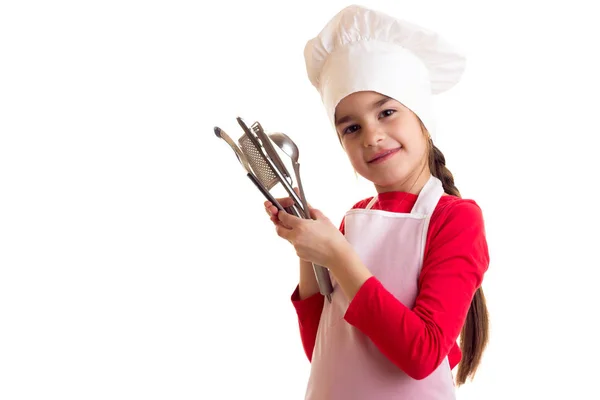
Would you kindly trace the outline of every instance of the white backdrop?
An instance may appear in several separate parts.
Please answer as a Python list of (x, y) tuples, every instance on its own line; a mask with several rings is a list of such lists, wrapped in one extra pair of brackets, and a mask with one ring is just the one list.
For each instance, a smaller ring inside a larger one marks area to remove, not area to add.
[[(303, 46), (346, 2), (217, 1), (203, 6), (197, 1), (3, 2), (0, 13), (0, 399), (302, 399), (310, 367), (300, 344), (295, 313), (289, 299), (297, 280), (297, 260), (292, 248), (277, 236), (262, 207), (263, 198), (245, 176), (228, 146), (212, 134), (216, 124), (237, 139), (242, 133), (234, 119), (259, 120), (267, 130), (287, 132), (299, 145), (303, 179), (309, 201), (338, 224), (347, 208), (374, 190), (362, 180), (357, 180), (326, 119), (320, 100), (305, 76)], [(598, 25), (588, 1), (551, 2), (515, 0), (499, 2), (422, 0), (363, 2), (439, 31), (466, 51), (470, 60), (463, 82), (438, 99), (439, 145), (464, 197), (474, 198), (484, 210), (492, 262), (484, 284), (491, 315), (491, 341), (476, 379), (459, 390), (459, 399), (598, 398), (599, 347), (597, 270), (598, 214), (597, 186), (598, 100)]]

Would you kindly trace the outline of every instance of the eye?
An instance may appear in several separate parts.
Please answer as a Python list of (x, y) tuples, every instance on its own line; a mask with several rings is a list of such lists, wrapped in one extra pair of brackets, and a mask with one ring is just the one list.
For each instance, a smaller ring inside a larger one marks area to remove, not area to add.
[(395, 113), (397, 111), (392, 109), (388, 109), (381, 112), (380, 116), (384, 117), (388, 117)]
[(354, 124), (356, 125), (351, 125), (344, 129), (343, 132), (344, 136), (346, 134), (357, 132), (356, 131), (360, 128), (359, 125)]

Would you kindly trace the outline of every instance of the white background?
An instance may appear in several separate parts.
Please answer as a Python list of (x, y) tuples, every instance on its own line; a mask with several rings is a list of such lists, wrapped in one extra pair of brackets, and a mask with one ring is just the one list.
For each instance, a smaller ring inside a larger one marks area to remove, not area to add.
[[(234, 119), (259, 120), (269, 131), (284, 131), (299, 144), (303, 178), (308, 200), (338, 224), (347, 208), (374, 190), (363, 181), (357, 180), (326, 119), (320, 99), (305, 76), (303, 46), (347, 2), (322, 0), (297, 2), (267, 1), (238, 2), (156, 1), (50, 2), (2, 1), (0, 15), (0, 399), (302, 399), (310, 367), (299, 340), (295, 313), (289, 299), (297, 280), (297, 260), (292, 248), (277, 236), (262, 207), (263, 198), (244, 175), (232, 152), (211, 130), (217, 124), (236, 139), (242, 134)], [(475, 381), (458, 390), (459, 399), (599, 398), (598, 247), (597, 151), (600, 29), (589, 1), (548, 2), (518, 1), (372, 1), (364, 3), (436, 30), (465, 50), (470, 60), (464, 79), (455, 89), (437, 99), (438, 143), (464, 197), (475, 199), (484, 210), (492, 262), (484, 283), (491, 316), (491, 341)]]

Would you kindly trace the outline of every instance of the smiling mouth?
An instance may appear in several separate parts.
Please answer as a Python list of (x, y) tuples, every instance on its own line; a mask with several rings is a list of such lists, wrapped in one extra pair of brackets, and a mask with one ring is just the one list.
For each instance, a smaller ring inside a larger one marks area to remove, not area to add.
[(368, 161), (369, 164), (374, 163), (376, 163), (384, 161), (396, 153), (401, 149), (401, 145), (400, 147), (393, 149), (391, 149), (385, 152), (378, 155), (374, 158)]

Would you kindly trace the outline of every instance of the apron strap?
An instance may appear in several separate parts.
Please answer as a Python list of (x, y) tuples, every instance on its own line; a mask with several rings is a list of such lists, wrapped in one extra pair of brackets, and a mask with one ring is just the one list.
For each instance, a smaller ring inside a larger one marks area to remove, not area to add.
[(374, 205), (378, 198), (377, 194), (376, 196), (374, 196), (368, 204), (366, 208), (366, 210), (370, 210), (373, 205)]
[[(431, 215), (433, 212), (440, 198), (444, 192), (443, 186), (440, 180), (432, 175), (431, 175), (428, 181), (423, 188), (420, 193), (411, 212), (412, 213), (423, 215)], [(370, 201), (366, 207), (366, 210), (370, 210), (379, 198), (376, 194)]]
[(444, 193), (443, 185), (439, 179), (432, 175), (431, 176), (421, 191), (411, 212), (412, 213), (423, 215), (431, 215), (435, 209), (441, 197)]

